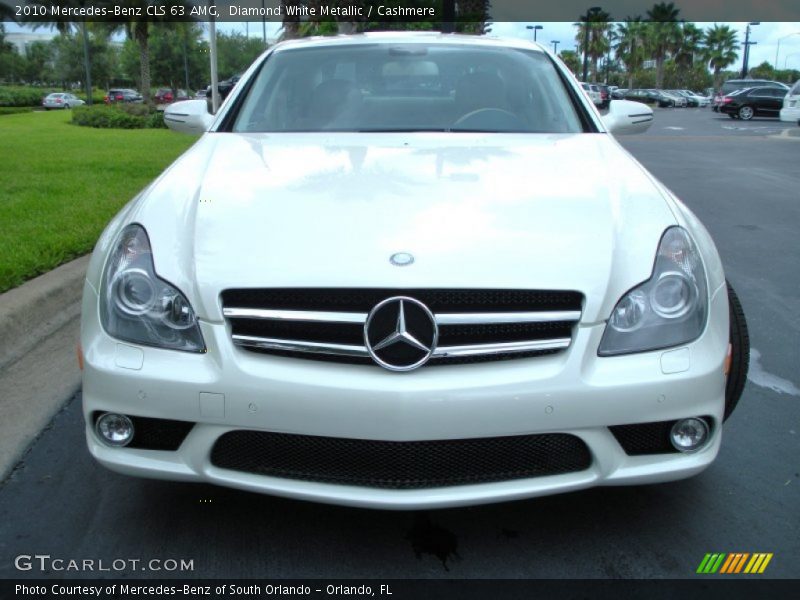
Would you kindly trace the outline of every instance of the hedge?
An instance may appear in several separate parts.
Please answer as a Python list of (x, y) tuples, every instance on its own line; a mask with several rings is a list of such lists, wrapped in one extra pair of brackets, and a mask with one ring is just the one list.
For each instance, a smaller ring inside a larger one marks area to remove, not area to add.
[(108, 105), (91, 106), (83, 106), (72, 109), (72, 123), (81, 126), (100, 128), (133, 129), (148, 128), (165, 128), (163, 121), (163, 113), (159, 112), (150, 113), (147, 105), (137, 104)]
[(10, 87), (2, 86), (0, 89), (0, 107), (28, 107), (41, 106), (43, 97), (51, 93), (60, 91), (53, 89), (26, 87)]
[(0, 115), (6, 115), (24, 113), (32, 112), (32, 107), (0, 107)]

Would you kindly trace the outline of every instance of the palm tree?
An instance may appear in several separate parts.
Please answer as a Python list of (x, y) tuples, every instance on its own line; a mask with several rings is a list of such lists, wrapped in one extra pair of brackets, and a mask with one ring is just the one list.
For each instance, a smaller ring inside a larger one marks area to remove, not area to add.
[[(165, 15), (161, 18), (155, 17), (121, 23), (115, 22), (111, 23), (110, 31), (114, 32), (120, 29), (124, 30), (127, 38), (135, 42), (139, 51), (141, 93), (145, 103), (150, 103), (151, 86), (149, 44), (150, 26), (154, 21), (163, 22), (170, 22), (170, 15)], [(137, 8), (142, 15), (147, 14), (147, 8), (156, 3), (155, 0), (116, 0), (115, 4), (119, 4), (127, 8)], [(184, 6), (184, 14), (189, 15), (191, 5), (188, 1), (179, 3)], [(178, 5), (177, 1), (171, 4)]]
[[(578, 45), (578, 50), (588, 56), (592, 67), (592, 81), (596, 81), (598, 60), (608, 52), (610, 45), (608, 34), (611, 29), (611, 14), (602, 10), (594, 10), (581, 17), (581, 21), (574, 24), (579, 28), (575, 38)], [(588, 27), (588, 37), (586, 34)]]
[(656, 62), (656, 87), (663, 88), (664, 70), (664, 63), (668, 55), (676, 51), (680, 44), (681, 29), (677, 21), (680, 10), (672, 3), (661, 2), (654, 5), (647, 13), (649, 24), (649, 33), (648, 38), (653, 56)]
[(703, 42), (704, 44), (703, 55), (709, 66), (714, 71), (714, 83), (715, 89), (719, 89), (720, 83), (720, 74), (722, 70), (737, 60), (739, 44), (737, 40), (736, 32), (726, 25), (715, 25), (705, 31)]
[(487, 27), (490, 21), (489, 8), (490, 3), (489, 0), (456, 0), (456, 10), (459, 21), (457, 25), (457, 31), (464, 33), (469, 33), (479, 35), (487, 34)]
[(696, 56), (700, 54), (704, 34), (703, 30), (692, 23), (683, 23), (681, 29), (681, 34), (682, 40), (678, 49), (675, 55), (675, 62), (680, 66), (689, 68), (693, 67)]
[(7, 21), (16, 22), (16, 13), (9, 3), (9, 6), (0, 2), (0, 22)]
[(280, 0), (281, 9), (281, 13), (283, 16), (283, 31), (281, 35), (281, 39), (292, 39), (300, 37), (300, 19), (299, 15), (291, 15), (286, 11), (286, 6), (299, 7), (303, 4), (302, 0)]
[(615, 30), (612, 34), (616, 58), (623, 63), (628, 74), (628, 89), (633, 88), (635, 72), (641, 68), (646, 57), (646, 42), (647, 24), (641, 21), (641, 17), (632, 18), (628, 17), (623, 23), (618, 23)]

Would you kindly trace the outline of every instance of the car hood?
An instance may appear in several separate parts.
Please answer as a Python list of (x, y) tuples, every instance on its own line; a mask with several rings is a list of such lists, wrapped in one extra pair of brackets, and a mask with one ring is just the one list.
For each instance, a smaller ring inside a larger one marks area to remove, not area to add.
[[(204, 136), (144, 193), (126, 220), (143, 223), (150, 236), (158, 274), (187, 293), (201, 318), (220, 321), (219, 293), (229, 287), (409, 287), (513, 288), (575, 290), (587, 295), (583, 323), (603, 321), (624, 291), (649, 277), (660, 236), (675, 220), (656, 182), (607, 134), (516, 135), (512, 134), (246, 134), (211, 133)], [(413, 265), (398, 267), (389, 263), (391, 254), (409, 251), (415, 258)]]

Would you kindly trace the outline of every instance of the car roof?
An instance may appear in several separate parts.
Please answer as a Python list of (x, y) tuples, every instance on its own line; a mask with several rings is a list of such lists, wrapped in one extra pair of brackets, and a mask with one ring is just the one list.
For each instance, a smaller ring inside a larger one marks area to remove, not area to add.
[(270, 51), (275, 52), (302, 47), (330, 47), (350, 45), (385, 44), (394, 44), (398, 43), (419, 44), (465, 45), (481, 47), (512, 48), (539, 51), (545, 53), (549, 52), (544, 47), (536, 43), (516, 38), (508, 38), (459, 34), (445, 34), (438, 32), (372, 32), (349, 35), (331, 36), (314, 36), (283, 41), (271, 47)]

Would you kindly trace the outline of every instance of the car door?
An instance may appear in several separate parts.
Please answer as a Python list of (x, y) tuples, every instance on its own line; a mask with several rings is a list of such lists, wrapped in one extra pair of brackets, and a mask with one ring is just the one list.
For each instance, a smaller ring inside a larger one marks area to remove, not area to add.
[(773, 97), (769, 88), (755, 88), (748, 95), (748, 103), (753, 107), (755, 115), (767, 116), (771, 115), (771, 101)]
[(769, 116), (778, 116), (783, 104), (783, 100), (787, 93), (784, 89), (774, 88), (767, 89), (770, 93), (768, 104)]

